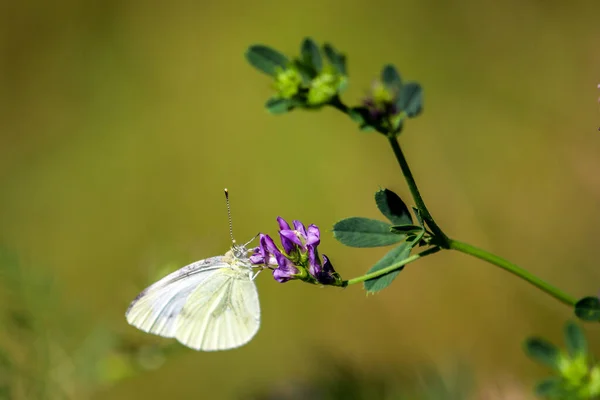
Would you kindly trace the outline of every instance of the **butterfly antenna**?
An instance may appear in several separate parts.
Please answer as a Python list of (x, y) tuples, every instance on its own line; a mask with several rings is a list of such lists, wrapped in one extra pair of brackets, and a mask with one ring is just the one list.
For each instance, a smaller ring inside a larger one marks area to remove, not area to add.
[(224, 189), (224, 190), (226, 201), (228, 217), (229, 225), (229, 232), (232, 241), (234, 245), (236, 242), (233, 235), (232, 222), (231, 212), (230, 207), (229, 197), (227, 188)]

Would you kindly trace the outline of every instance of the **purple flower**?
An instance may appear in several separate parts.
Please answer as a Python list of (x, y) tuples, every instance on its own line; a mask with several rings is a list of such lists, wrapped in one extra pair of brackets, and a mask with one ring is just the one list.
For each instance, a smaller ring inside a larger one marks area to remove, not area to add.
[(273, 270), (273, 275), (274, 279), (281, 283), (287, 282), (289, 280), (300, 274), (300, 270), (287, 258), (283, 254), (279, 253), (277, 257), (278, 267)]
[(293, 230), (283, 218), (277, 217), (282, 248), (278, 247), (270, 236), (261, 233), (259, 246), (254, 249), (250, 258), (251, 263), (255, 265), (262, 265), (273, 270), (274, 279), (282, 283), (293, 279), (297, 279), (316, 284), (342, 286), (342, 279), (334, 270), (328, 258), (324, 254), (322, 263), (317, 248), (320, 243), (320, 230), (316, 225), (312, 224), (307, 227), (299, 221), (293, 220)]
[(315, 247), (311, 247), (308, 252), (309, 266), (309, 272), (311, 276), (315, 278), (318, 283), (325, 285), (331, 285), (335, 283), (337, 279), (341, 279), (338, 274), (334, 270), (332, 265), (327, 256), (323, 254), (323, 262), (322, 264), (317, 251)]
[(318, 246), (320, 243), (320, 233), (319, 229), (316, 225), (312, 224), (308, 227), (306, 242), (307, 246)]

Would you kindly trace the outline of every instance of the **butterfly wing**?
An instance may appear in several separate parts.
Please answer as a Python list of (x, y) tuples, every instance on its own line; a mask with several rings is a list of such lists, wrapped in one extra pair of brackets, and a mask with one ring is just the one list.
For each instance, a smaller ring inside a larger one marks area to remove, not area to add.
[(177, 319), (175, 337), (183, 344), (193, 349), (207, 351), (224, 350), (238, 347), (250, 341), (259, 329), (260, 321), (260, 309), (257, 290), (248, 273), (242, 273), (234, 268), (232, 269), (221, 269), (214, 272), (209, 279), (203, 280), (194, 291), (190, 294)]
[(224, 261), (222, 255), (195, 262), (184, 267), (168, 275), (144, 290), (133, 301), (126, 312), (126, 318), (129, 324), (143, 331), (165, 337), (174, 337), (176, 329), (176, 320), (182, 309), (187, 299), (193, 291), (219, 269), (231, 267)]

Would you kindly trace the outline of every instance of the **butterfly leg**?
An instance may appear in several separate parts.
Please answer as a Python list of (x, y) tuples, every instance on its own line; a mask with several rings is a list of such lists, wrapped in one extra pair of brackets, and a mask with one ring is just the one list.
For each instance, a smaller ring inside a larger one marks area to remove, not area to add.
[(256, 270), (256, 272), (252, 277), (251, 275), (251, 280), (253, 280), (258, 276), (260, 272), (262, 272), (264, 268), (260, 268), (260, 270), (259, 268), (257, 272)]

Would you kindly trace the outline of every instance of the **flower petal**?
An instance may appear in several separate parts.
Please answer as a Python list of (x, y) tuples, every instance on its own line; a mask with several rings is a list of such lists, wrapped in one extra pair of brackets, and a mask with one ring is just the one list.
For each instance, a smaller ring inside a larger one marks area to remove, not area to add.
[(265, 257), (260, 254), (254, 254), (249, 257), (250, 262), (255, 265), (264, 264), (265, 264)]
[(300, 240), (296, 241), (297, 237), (294, 233), (294, 231), (287, 229), (289, 230), (282, 230), (279, 232), (282, 245), (285, 253), (289, 255), (294, 251), (297, 247), (296, 243)]
[(261, 234), (260, 238), (260, 242), (261, 252), (267, 257), (268, 254), (272, 254), (275, 255), (280, 252), (273, 240), (270, 236), (263, 234)]
[(323, 271), (329, 274), (330, 273), (334, 273), (335, 271), (333, 267), (333, 266), (328, 258), (324, 253), (323, 255)]
[(316, 225), (312, 224), (308, 226), (307, 233), (307, 239), (306, 244), (307, 246), (314, 245), (316, 246), (320, 244), (320, 231), (319, 229)]
[(327, 256), (323, 253), (323, 265), (322, 270), (318, 277), (316, 278), (321, 284), (328, 285), (336, 282), (335, 272), (331, 263)]
[(289, 230), (291, 229), (289, 224), (282, 217), (278, 216), (277, 219), (280, 229), (281, 230)]
[(282, 230), (281, 229), (280, 234), (283, 239), (284, 237), (288, 240), (298, 245), (302, 245), (302, 241), (301, 240), (298, 236), (295, 230)]
[(273, 272), (274, 279), (281, 283), (287, 282), (289, 280), (294, 278), (294, 276), (300, 272), (296, 266), (288, 259), (283, 255), (280, 252), (276, 257), (279, 266)]
[(308, 246), (308, 259), (309, 263), (308, 268), (309, 273), (316, 279), (318, 280), (318, 277), (321, 273), (322, 269), (321, 264), (316, 247), (317, 246)]
[(307, 234), (305, 226), (299, 221), (298, 220), (294, 220), (293, 223), (295, 229), (306, 241), (307, 237)]

